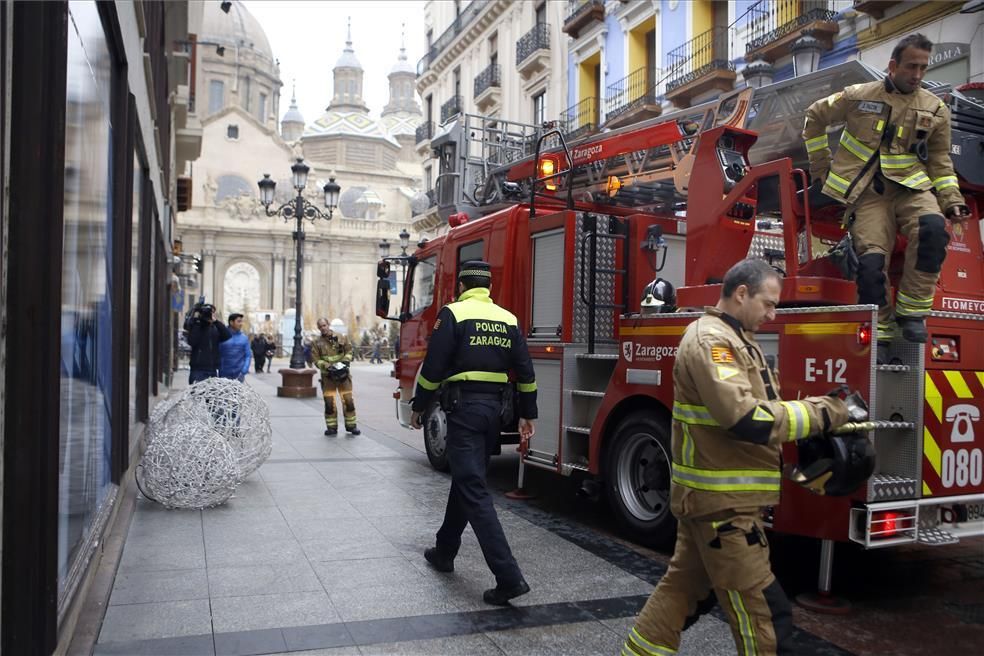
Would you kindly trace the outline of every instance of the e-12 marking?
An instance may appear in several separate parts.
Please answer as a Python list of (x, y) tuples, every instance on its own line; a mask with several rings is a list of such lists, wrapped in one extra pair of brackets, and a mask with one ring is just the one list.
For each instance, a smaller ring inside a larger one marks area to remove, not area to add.
[(847, 363), (845, 359), (835, 359), (829, 358), (823, 361), (822, 366), (817, 366), (818, 358), (806, 358), (804, 380), (807, 382), (814, 382), (818, 380), (822, 380), (831, 383), (847, 383), (846, 376)]

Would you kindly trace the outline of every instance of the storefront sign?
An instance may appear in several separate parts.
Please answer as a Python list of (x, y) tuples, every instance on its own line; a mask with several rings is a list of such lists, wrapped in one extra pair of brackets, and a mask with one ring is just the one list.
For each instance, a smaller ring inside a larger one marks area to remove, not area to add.
[(968, 56), (970, 51), (970, 44), (953, 42), (942, 42), (934, 45), (930, 56), (928, 69), (933, 69), (939, 67), (948, 63)]

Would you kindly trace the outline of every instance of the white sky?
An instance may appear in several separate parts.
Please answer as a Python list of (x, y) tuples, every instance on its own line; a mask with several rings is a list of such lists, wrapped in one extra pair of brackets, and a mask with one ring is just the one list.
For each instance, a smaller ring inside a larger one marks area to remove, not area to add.
[(289, 109), (292, 81), (296, 78), (298, 106), (306, 122), (310, 123), (320, 117), (332, 98), (332, 70), (346, 45), (347, 16), (351, 16), (353, 49), (364, 70), (363, 95), (372, 116), (377, 118), (388, 100), (388, 75), (399, 54), (402, 21), (406, 23), (406, 44), (408, 61), (414, 69), (425, 48), (424, 0), (347, 0), (249, 0), (243, 3), (263, 27), (275, 56), (280, 62), (280, 74), (283, 85), (280, 104), (281, 116)]

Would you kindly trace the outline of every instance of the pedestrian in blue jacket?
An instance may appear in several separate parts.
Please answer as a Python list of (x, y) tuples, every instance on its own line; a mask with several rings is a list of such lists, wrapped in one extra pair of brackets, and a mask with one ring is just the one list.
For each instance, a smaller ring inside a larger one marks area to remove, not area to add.
[(245, 376), (249, 371), (252, 357), (249, 339), (242, 331), (243, 315), (239, 313), (229, 314), (228, 325), (231, 337), (219, 344), (220, 360), (219, 375), (226, 378), (233, 379), (243, 382)]

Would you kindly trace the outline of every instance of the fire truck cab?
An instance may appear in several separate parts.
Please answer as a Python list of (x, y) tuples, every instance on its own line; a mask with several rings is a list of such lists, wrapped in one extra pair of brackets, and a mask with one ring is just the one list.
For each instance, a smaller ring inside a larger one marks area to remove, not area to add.
[[(438, 310), (454, 298), (457, 266), (468, 259), (484, 259), (492, 265), (492, 298), (515, 314), (526, 333), (536, 372), (540, 414), (535, 435), (521, 454), (521, 464), (600, 483), (619, 523), (649, 543), (667, 543), (675, 522), (669, 510), (672, 369), (679, 340), (686, 326), (719, 298), (721, 277), (733, 263), (747, 256), (765, 257), (785, 276), (781, 309), (756, 337), (780, 375), (783, 399), (825, 393), (842, 384), (863, 392), (872, 413), (867, 435), (877, 451), (876, 473), (850, 497), (822, 497), (784, 480), (781, 501), (767, 516), (774, 530), (819, 538), (829, 550), (835, 541), (852, 541), (869, 548), (908, 543), (944, 544), (984, 532), (984, 316), (984, 263), (979, 218), (984, 195), (984, 164), (978, 154), (984, 146), (984, 105), (953, 90), (933, 87), (953, 112), (954, 162), (972, 217), (961, 226), (949, 226), (951, 240), (929, 323), (929, 344), (892, 343), (892, 363), (878, 365), (872, 343), (877, 307), (856, 304), (857, 291), (826, 254), (844, 235), (842, 207), (810, 194), (801, 129), (808, 104), (852, 84), (880, 78), (881, 73), (854, 61), (761, 89), (740, 91), (714, 102), (566, 144), (560, 131), (471, 116), (453, 118), (431, 142), (442, 167), (436, 190), (439, 213), (449, 222), (448, 232), (421, 245), (411, 256), (386, 258), (379, 263), (378, 315), (401, 321), (400, 351), (394, 365), (396, 413), (407, 427), (414, 384)], [(443, 470), (446, 418), (436, 405), (425, 416), (425, 446), (432, 465)], [(675, 304), (644, 301), (642, 291), (657, 277), (676, 288)], [(389, 298), (391, 271), (402, 277), (402, 298)], [(514, 425), (503, 427), (503, 443), (518, 443)], [(898, 248), (890, 270), (896, 283), (902, 259)], [(784, 462), (796, 461), (796, 448), (785, 447)]]

